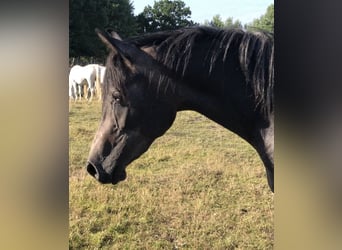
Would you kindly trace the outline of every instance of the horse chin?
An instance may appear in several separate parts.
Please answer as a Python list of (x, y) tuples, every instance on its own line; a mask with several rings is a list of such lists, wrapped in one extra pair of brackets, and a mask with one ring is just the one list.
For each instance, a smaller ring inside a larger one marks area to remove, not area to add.
[(115, 171), (114, 175), (112, 177), (112, 184), (114, 185), (120, 182), (121, 181), (125, 180), (127, 176), (125, 168), (123, 168), (119, 171)]

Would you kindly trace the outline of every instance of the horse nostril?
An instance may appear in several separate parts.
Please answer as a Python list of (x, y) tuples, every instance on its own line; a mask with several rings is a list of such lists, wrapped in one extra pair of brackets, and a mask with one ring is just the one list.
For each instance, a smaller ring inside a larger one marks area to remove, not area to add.
[(108, 174), (103, 170), (101, 166), (97, 166), (97, 165), (90, 162), (88, 162), (87, 168), (87, 172), (92, 176), (98, 181), (101, 183), (109, 183), (111, 182), (111, 178), (109, 174)]
[(92, 176), (96, 178), (99, 176), (98, 173), (97, 169), (89, 162), (88, 163), (87, 168), (87, 172)]

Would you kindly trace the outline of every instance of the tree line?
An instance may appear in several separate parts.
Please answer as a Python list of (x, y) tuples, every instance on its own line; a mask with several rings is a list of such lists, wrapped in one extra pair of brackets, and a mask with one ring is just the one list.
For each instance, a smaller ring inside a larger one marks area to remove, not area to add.
[(167, 30), (172, 30), (184, 27), (199, 25), (204, 25), (222, 28), (231, 27), (247, 29), (264, 29), (273, 32), (274, 28), (274, 6), (273, 4), (268, 7), (264, 15), (250, 23), (243, 26), (239, 20), (234, 20), (231, 17), (224, 21), (219, 15), (215, 15), (210, 21), (206, 20), (201, 24), (195, 22), (191, 20), (191, 11), (182, 0), (163, 0), (155, 1), (153, 6), (147, 5), (142, 12), (136, 16), (134, 14), (134, 8), (131, 0), (69, 0), (69, 57), (72, 63), (76, 58), (79, 64), (83, 64), (93, 62), (99, 63), (99, 61), (103, 63), (106, 56), (106, 48), (99, 40), (94, 31), (96, 27), (101, 29), (112, 28), (118, 32), (122, 38), (153, 32)]

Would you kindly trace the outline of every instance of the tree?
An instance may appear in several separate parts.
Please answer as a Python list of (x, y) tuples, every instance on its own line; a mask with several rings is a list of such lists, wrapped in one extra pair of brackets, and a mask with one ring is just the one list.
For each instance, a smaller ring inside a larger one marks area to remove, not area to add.
[(123, 38), (138, 34), (137, 33), (137, 28), (136, 19), (133, 12), (134, 9), (132, 3), (128, 0), (110, 0), (110, 5), (108, 11), (108, 19), (109, 17), (108, 27), (111, 27)]
[(149, 5), (145, 7), (143, 12), (138, 15), (136, 20), (138, 25), (139, 33), (152, 32), (166, 30), (172, 30), (184, 27), (193, 25), (194, 23), (190, 20), (191, 14), (190, 8), (186, 6), (184, 2), (180, 0), (162, 0), (154, 2), (153, 8)]
[(103, 58), (107, 54), (105, 46), (100, 41), (95, 32), (95, 28), (104, 29), (108, 27), (114, 27), (122, 37), (128, 36), (136, 33), (136, 29), (135, 20), (133, 12), (133, 7), (130, 0), (70, 0), (69, 5), (70, 12), (69, 17), (69, 57), (90, 57)]
[(224, 27), (237, 28), (243, 28), (243, 26), (240, 20), (235, 20), (234, 22), (232, 17), (228, 17), (230, 18), (227, 18), (225, 22)]
[(220, 15), (216, 14), (218, 15), (216, 15), (213, 17), (211, 23), (210, 21), (210, 25), (218, 28), (222, 28), (224, 27), (224, 23), (221, 18)]
[(243, 27), (240, 21), (238, 20), (237, 20), (234, 22), (232, 17), (227, 18), (225, 22), (223, 22), (219, 14), (218, 14), (214, 16), (213, 17), (211, 21), (205, 20), (204, 25), (209, 26), (220, 28), (241, 28)]
[(253, 20), (253, 22), (247, 25), (246, 24), (246, 29), (251, 30), (256, 28), (257, 29), (267, 30), (268, 31), (273, 33), (274, 31), (274, 4), (271, 4), (267, 9), (265, 14), (260, 17), (260, 18)]
[(94, 30), (97, 24), (100, 27), (105, 25), (108, 21), (106, 15), (106, 11), (104, 5), (104, 0), (97, 1), (83, 0), (72, 0), (69, 2), (70, 6), (69, 27), (69, 40), (70, 44), (69, 49), (70, 56), (74, 57), (81, 56), (92, 56), (96, 55), (99, 48), (95, 42), (96, 36)]

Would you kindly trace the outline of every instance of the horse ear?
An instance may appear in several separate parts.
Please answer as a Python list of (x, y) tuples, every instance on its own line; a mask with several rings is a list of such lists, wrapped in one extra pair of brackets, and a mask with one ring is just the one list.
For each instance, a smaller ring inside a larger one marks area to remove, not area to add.
[(110, 29), (107, 29), (107, 32), (104, 32), (96, 28), (95, 30), (97, 34), (100, 38), (107, 46), (109, 48), (112, 50), (117, 52), (131, 62), (133, 62), (133, 58), (136, 57), (139, 52), (143, 52), (135, 46), (127, 42), (123, 41), (122, 40), (120, 36), (114, 31)]
[(106, 33), (98, 29), (95, 29), (95, 30), (97, 34), (100, 38), (107, 46), (107, 47), (116, 52), (117, 52), (132, 64), (139, 64), (143, 65), (147, 63), (151, 60), (154, 60), (149, 54), (137, 47), (135, 45), (125, 41), (122, 41), (119, 35), (114, 31), (108, 28)]
[(104, 32), (97, 28), (96, 27), (95, 31), (103, 43), (110, 49), (114, 51), (117, 51), (115, 44), (115, 39), (114, 41), (115, 37), (113, 40), (113, 36), (108, 34), (109, 33)]
[(122, 41), (120, 37), (115, 31), (108, 29), (106, 33), (98, 29), (96, 29), (96, 32), (100, 38), (107, 46), (109, 48), (113, 51), (120, 54), (123, 58), (127, 66), (133, 70), (144, 71), (149, 68), (154, 68), (154, 70), (160, 67), (159, 63), (153, 58), (153, 54), (150, 54), (148, 50), (139, 48), (133, 44), (125, 41)]
[(111, 28), (107, 28), (106, 31), (106, 32), (112, 36), (114, 38), (118, 40), (122, 41), (121, 37), (112, 29)]

